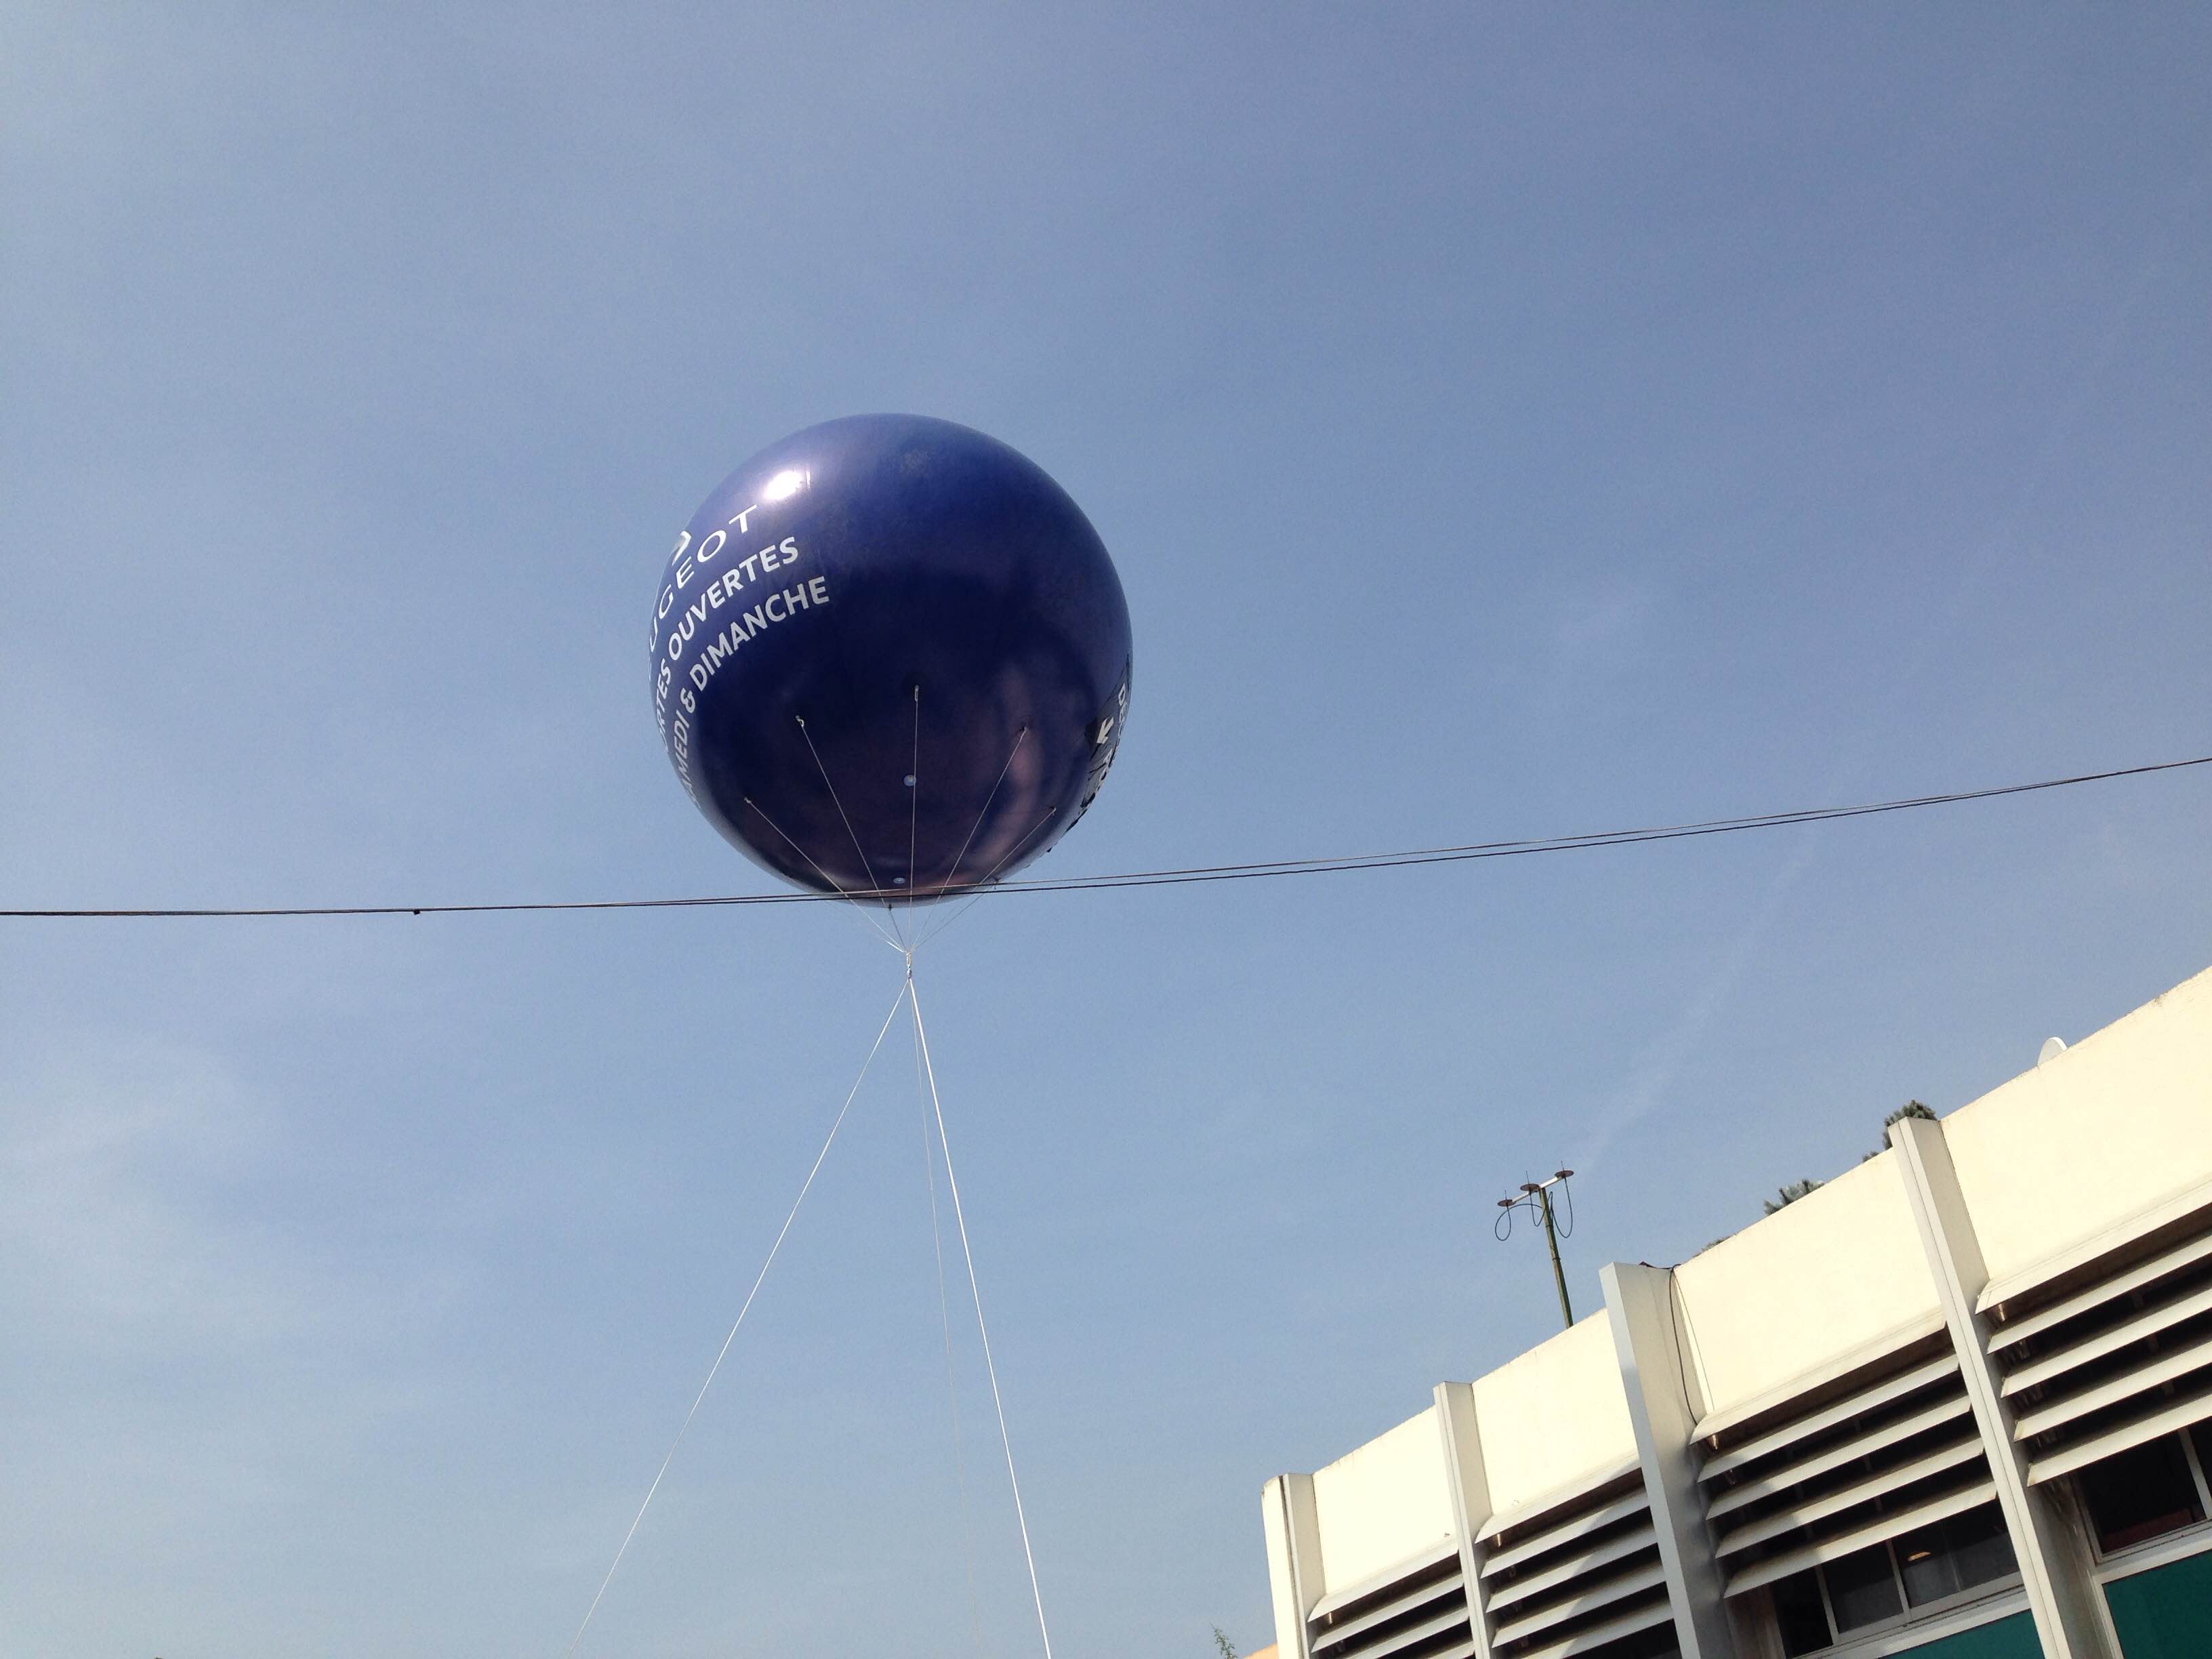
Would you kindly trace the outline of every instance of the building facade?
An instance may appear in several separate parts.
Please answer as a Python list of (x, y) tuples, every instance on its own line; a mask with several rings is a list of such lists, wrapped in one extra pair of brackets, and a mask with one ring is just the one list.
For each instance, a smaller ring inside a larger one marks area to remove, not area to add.
[(1883, 1153), (1673, 1269), (1614, 1263), (1601, 1272), (1607, 1308), (1482, 1377), (1437, 1384), (1430, 1408), (1323, 1468), (1268, 1481), (1262, 1511), (1281, 1659), (2212, 1659), (2212, 970), (1939, 1121), (1900, 1121)]

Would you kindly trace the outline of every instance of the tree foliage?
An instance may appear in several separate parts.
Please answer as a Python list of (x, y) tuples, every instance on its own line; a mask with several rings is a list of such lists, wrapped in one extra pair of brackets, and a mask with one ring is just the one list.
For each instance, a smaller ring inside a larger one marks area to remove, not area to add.
[[(1861, 1162), (1869, 1160), (1888, 1149), (1887, 1130), (1900, 1121), (1913, 1119), (1936, 1121), (1938, 1115), (1931, 1109), (1916, 1097), (1885, 1116), (1882, 1121), (1884, 1138), (1882, 1145), (1863, 1155)], [(1774, 1198), (1764, 1200), (1763, 1213), (1770, 1216), (1820, 1188), (1823, 1183), (1818, 1180), (1808, 1178), (1789, 1183), (1779, 1189)]]
[(1763, 1213), (1770, 1216), (1820, 1188), (1824, 1183), (1815, 1179), (1808, 1178), (1789, 1183), (1779, 1188), (1776, 1196), (1763, 1202)]
[(1870, 1160), (1889, 1148), (1887, 1132), (1890, 1127), (1899, 1121), (1910, 1119), (1922, 1119), (1931, 1121), (1936, 1121), (1936, 1114), (1923, 1103), (1916, 1098), (1908, 1100), (1903, 1106), (1890, 1113), (1884, 1118), (1882, 1126), (1884, 1133), (1882, 1143), (1875, 1148), (1863, 1155), (1862, 1162)]

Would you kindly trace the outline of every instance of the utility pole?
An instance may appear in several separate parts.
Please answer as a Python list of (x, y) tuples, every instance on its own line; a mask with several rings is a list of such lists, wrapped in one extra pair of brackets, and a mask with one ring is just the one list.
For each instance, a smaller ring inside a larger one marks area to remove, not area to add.
[(1573, 1225), (1573, 1212), (1571, 1192), (1563, 1185), (1574, 1172), (1563, 1167), (1542, 1182), (1523, 1182), (1518, 1195), (1510, 1195), (1497, 1201), (1499, 1213), (1494, 1235), (1502, 1241), (1510, 1236), (1515, 1212), (1524, 1207), (1540, 1218), (1549, 1252), (1551, 1266), (1565, 1325), (1571, 1328), (1574, 1319), (1559, 1249), (1559, 1238), (1563, 1235), (1555, 1215), (1551, 1188), (1558, 1185), (1569, 1203), (1565, 1233), (1571, 1237)]

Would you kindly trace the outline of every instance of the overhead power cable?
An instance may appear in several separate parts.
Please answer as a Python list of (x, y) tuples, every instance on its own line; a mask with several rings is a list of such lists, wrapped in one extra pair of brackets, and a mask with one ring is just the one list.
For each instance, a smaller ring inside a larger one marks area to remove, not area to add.
[[(974, 890), (975, 896), (1087, 891), (1279, 878), (1463, 862), (1642, 844), (1853, 819), (1999, 799), (2212, 765), (2211, 755), (2026, 782), (1841, 806), (1807, 808), (1687, 823), (1365, 854), (1201, 866), (1178, 867), (1058, 878), (1000, 880)], [(805, 891), (571, 901), (313, 906), (0, 908), (0, 919), (161, 919), (285, 918), (538, 913), (904, 901), (912, 896), (903, 890), (845, 890), (824, 893)]]

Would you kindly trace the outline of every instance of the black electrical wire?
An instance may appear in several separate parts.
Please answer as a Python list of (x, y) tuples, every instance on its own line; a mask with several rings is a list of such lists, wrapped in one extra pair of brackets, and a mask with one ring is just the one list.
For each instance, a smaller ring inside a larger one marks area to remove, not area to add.
[[(2022, 783), (1843, 806), (1811, 808), (1674, 824), (1351, 855), (1114, 873), (1065, 878), (1000, 881), (975, 890), (975, 895), (1086, 891), (1254, 879), (1445, 864), (1641, 844), (1864, 817), (2018, 795), (2211, 765), (2209, 755)], [(205, 919), (497, 914), (677, 908), (902, 900), (909, 896), (901, 889), (884, 891), (792, 892), (577, 901), (274, 907), (0, 908), (0, 919)]]

